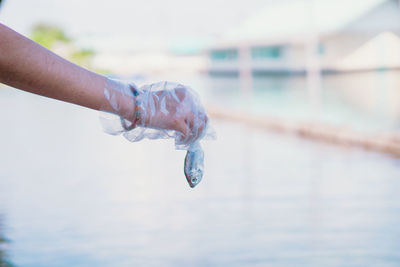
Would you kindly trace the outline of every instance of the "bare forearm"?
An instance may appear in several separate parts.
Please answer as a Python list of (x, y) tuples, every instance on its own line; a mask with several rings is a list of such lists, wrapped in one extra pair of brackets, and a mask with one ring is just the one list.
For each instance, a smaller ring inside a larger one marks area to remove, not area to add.
[[(121, 120), (122, 127), (127, 131), (138, 125), (142, 127), (161, 130), (173, 130), (177, 132), (177, 142), (188, 145), (202, 137), (203, 131), (206, 127), (208, 118), (195, 94), (188, 88), (180, 84), (170, 83), (165, 82), (143, 86), (139, 93), (133, 84), (116, 82), (80, 67), (58, 56), (45, 48), (12, 30), (0, 23), (0, 82), (25, 91), (94, 109), (112, 112), (132, 122), (132, 124), (126, 124), (125, 120)], [(153, 87), (160, 89), (152, 92)], [(118, 130), (119, 134), (121, 130), (119, 126)]]
[[(115, 112), (104, 97), (104, 89), (107, 82), (107, 78), (87, 70), (67, 61), (41, 46), (1, 24), (0, 25), (0, 82), (22, 90), (48, 97), (72, 103), (98, 110), (103, 109), (108, 111)], [(129, 102), (124, 109), (130, 109)]]

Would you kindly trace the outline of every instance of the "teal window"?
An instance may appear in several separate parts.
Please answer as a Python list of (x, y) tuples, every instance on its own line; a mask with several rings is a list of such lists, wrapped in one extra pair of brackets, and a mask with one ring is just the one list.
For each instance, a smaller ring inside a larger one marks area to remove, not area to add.
[(238, 53), (237, 49), (225, 49), (223, 50), (215, 50), (211, 51), (211, 59), (214, 60), (236, 60), (238, 57)]
[(318, 54), (321, 55), (325, 53), (325, 46), (324, 48), (323, 44), (319, 43), (318, 48)]
[(253, 59), (277, 59), (282, 57), (283, 53), (283, 47), (281, 46), (263, 46), (259, 47), (255, 47), (251, 48), (251, 54)]

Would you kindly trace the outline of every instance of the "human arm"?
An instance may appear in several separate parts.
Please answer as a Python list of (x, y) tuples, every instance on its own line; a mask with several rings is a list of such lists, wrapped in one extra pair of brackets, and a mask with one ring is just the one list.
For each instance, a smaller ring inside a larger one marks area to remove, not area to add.
[[(130, 121), (136, 121), (135, 100), (129, 95), (115, 91), (115, 97), (118, 104), (118, 109), (112, 106), (103, 93), (109, 83), (107, 78), (78, 66), (64, 59), (0, 23), (0, 82), (25, 91), (98, 110), (102, 110), (117, 114)], [(202, 118), (201, 125), (197, 128), (196, 133), (192, 133), (194, 119), (192, 112), (192, 103), (188, 97), (186, 103), (173, 101), (170, 99), (166, 99), (171, 109), (178, 108), (185, 113), (178, 117), (172, 111), (167, 116), (161, 112), (142, 112), (148, 114), (143, 119), (142, 126), (151, 128), (175, 130), (185, 136), (198, 136), (205, 126), (207, 117)], [(157, 106), (159, 106), (157, 95), (163, 92), (153, 92), (151, 96)], [(179, 92), (186, 96), (187, 90), (183, 89)], [(145, 109), (150, 108), (145, 105)]]
[[(104, 88), (106, 84), (107, 78), (78, 66), (64, 59), (36, 43), (0, 23), (0, 82), (25, 91), (44, 96), (98, 110), (103, 109), (107, 111), (114, 112), (108, 101), (104, 97)], [(133, 115), (132, 108), (132, 101), (121, 99), (121, 113), (129, 118), (128, 113)]]

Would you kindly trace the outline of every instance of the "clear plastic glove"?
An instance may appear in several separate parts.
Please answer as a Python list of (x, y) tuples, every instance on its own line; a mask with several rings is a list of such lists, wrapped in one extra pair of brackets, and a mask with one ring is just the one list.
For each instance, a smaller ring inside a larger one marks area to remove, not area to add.
[[(189, 150), (185, 159), (185, 166), (184, 171), (188, 182), (191, 187), (195, 186), (202, 180), (204, 165), (204, 154), (199, 142), (203, 137), (215, 137), (214, 132), (210, 129), (208, 117), (199, 99), (199, 96), (190, 88), (180, 84), (171, 82), (161, 82), (143, 86), (139, 89), (133, 84), (128, 84), (110, 80), (105, 89), (105, 96), (116, 113), (120, 115), (118, 119), (103, 113), (101, 119), (105, 132), (112, 134), (123, 134), (125, 138), (132, 142), (139, 141), (144, 138), (154, 139), (167, 138), (174, 138), (176, 149)], [(122, 105), (126, 102), (125, 98), (133, 99), (131, 101), (132, 108), (130, 112), (122, 112)]]
[[(208, 121), (207, 115), (199, 100), (198, 95), (191, 89), (180, 84), (169, 82), (162, 82), (144, 86), (140, 88), (138, 98), (140, 107), (138, 112), (142, 112), (138, 125), (141, 127), (159, 130), (160, 136), (155, 136), (158, 138), (165, 134), (175, 138), (175, 143), (178, 149), (188, 149), (190, 145), (197, 140), (201, 139), (206, 132), (206, 128)], [(146, 136), (151, 138), (154, 136)]]

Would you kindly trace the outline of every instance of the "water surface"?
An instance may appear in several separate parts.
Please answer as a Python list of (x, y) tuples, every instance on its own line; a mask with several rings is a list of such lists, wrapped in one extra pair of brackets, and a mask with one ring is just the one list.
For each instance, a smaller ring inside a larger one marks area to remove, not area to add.
[(400, 161), (378, 154), (313, 143), (285, 135), (281, 136), (220, 121), (213, 121), (219, 140), (205, 143), (206, 168), (203, 180), (195, 189), (189, 188), (183, 173), (184, 151), (175, 151), (172, 141), (161, 141), (130, 143), (122, 138), (109, 136), (101, 132), (96, 113), (82, 108), (16, 91), (1, 88), (0, 97), (2, 130), (0, 134), (0, 212), (3, 226), (0, 235), (8, 238), (11, 242), (5, 249), (11, 262), (18, 266), (398, 266), (400, 259)]

